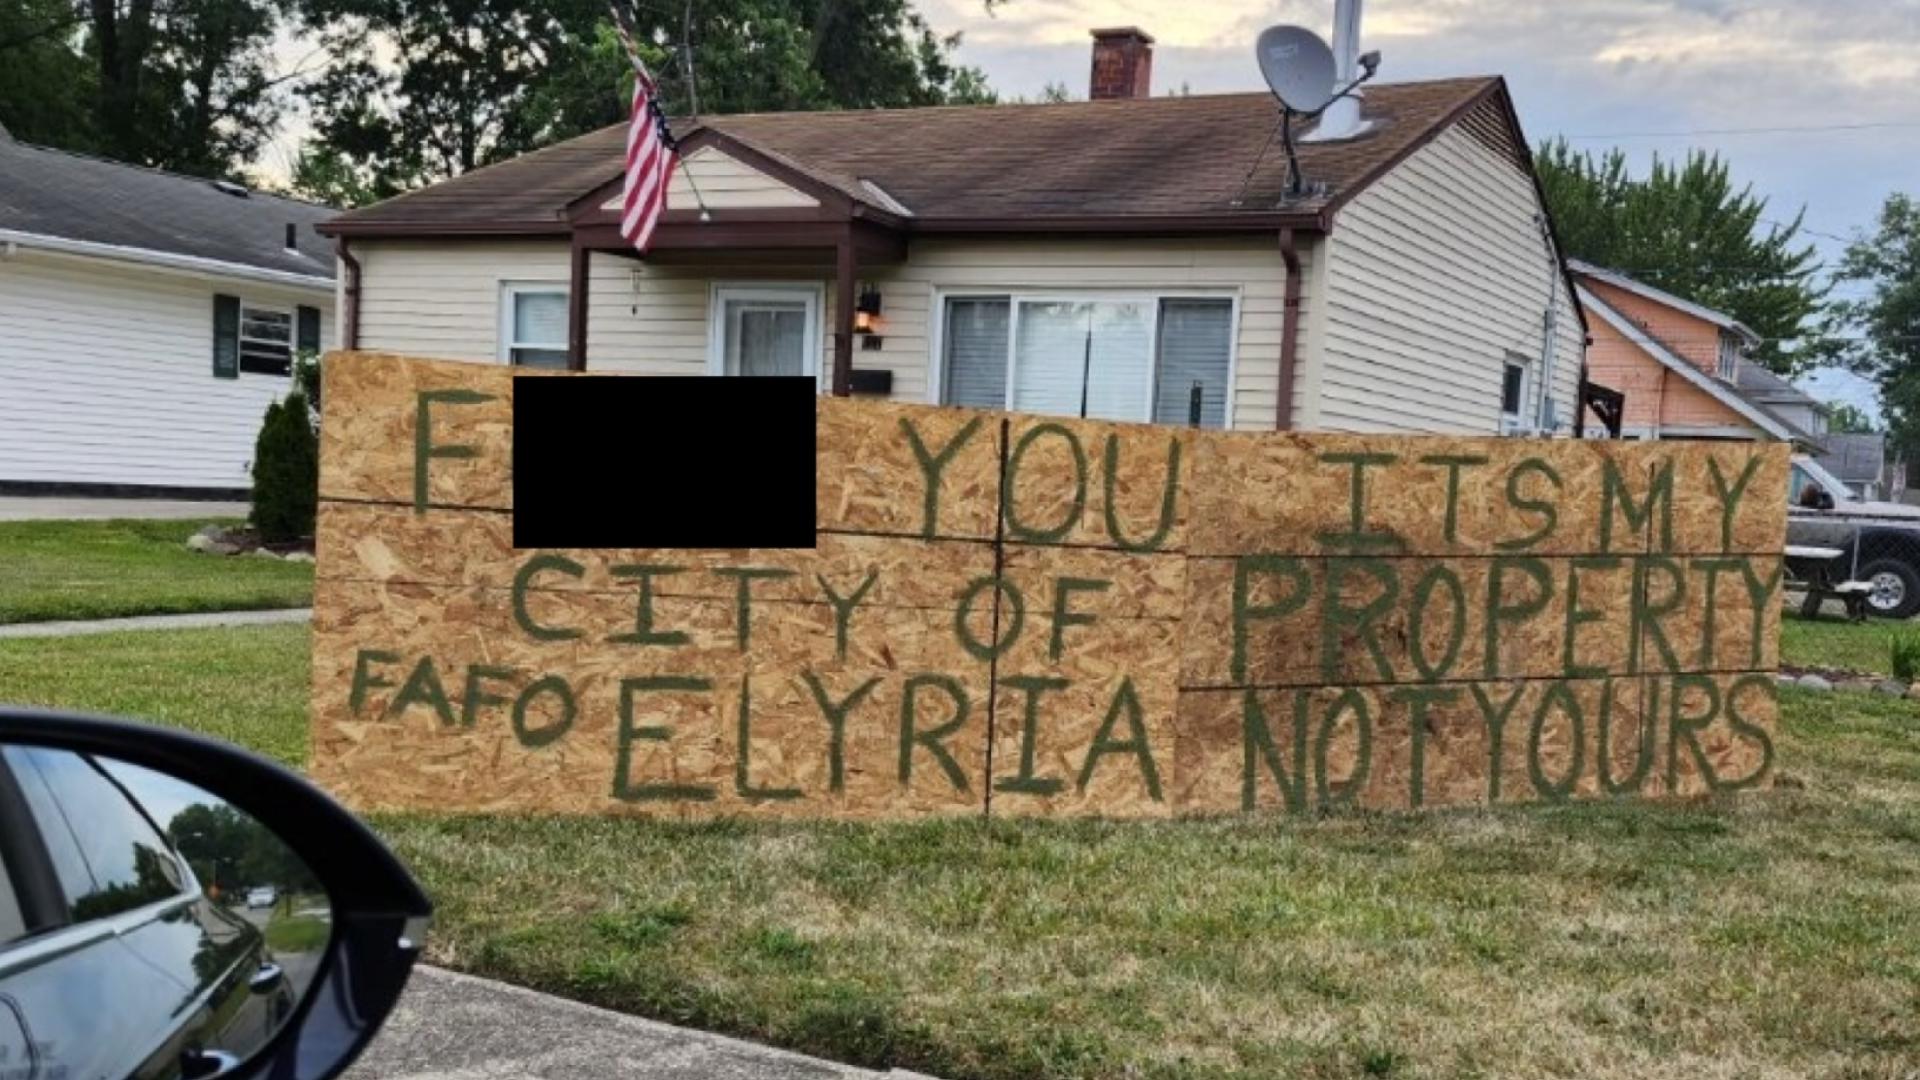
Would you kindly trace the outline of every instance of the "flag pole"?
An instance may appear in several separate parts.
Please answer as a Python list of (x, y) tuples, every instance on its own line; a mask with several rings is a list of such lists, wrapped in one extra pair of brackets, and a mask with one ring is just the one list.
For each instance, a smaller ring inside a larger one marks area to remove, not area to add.
[[(627, 17), (617, 2), (609, 4), (615, 28), (627, 53), (636, 77), (649, 91), (648, 96), (657, 102), (657, 84), (638, 52)], [(694, 197), (699, 211), (699, 220), (703, 223), (711, 221), (711, 213), (689, 167), (680, 169), (680, 175), (685, 178)], [(671, 140), (671, 133), (662, 119), (662, 128)], [(690, 52), (687, 59), (690, 77), (691, 65)]]

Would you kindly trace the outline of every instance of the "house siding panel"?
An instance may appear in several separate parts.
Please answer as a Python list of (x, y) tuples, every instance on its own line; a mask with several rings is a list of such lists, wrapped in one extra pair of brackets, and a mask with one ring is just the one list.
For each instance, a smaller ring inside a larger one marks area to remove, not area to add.
[(1590, 380), (1626, 394), (1622, 423), (1624, 434), (1653, 438), (1667, 431), (1685, 435), (1687, 429), (1738, 430), (1756, 438), (1765, 437), (1750, 421), (1675, 373), (1607, 321), (1595, 315), (1591, 322), (1592, 344), (1588, 351)]
[(362, 267), (359, 346), (364, 349), (455, 360), (497, 361), (502, 282), (549, 282), (564, 288), (569, 280), (569, 247), (564, 241), (381, 241), (355, 244), (353, 250)]
[[(698, 209), (699, 203), (694, 196), (694, 185), (709, 209), (750, 208), (797, 208), (818, 206), (818, 200), (737, 160), (724, 152), (708, 147), (691, 154), (676, 170), (668, 190), (669, 209)], [(691, 185), (687, 175), (693, 173)]]
[[(907, 263), (863, 269), (861, 278), (879, 287), (883, 302), (880, 349), (855, 349), (855, 368), (892, 370), (894, 400), (934, 401), (931, 383), (939, 294), (1033, 290), (1206, 291), (1239, 298), (1234, 427), (1273, 428), (1276, 408), (1285, 269), (1274, 237), (1231, 240), (921, 240), (913, 242)], [(355, 244), (363, 269), (361, 347), (451, 359), (496, 360), (501, 282), (568, 280), (568, 248), (562, 243), (377, 241)], [(820, 285), (824, 295), (820, 369), (831, 368), (834, 291), (825, 270), (650, 265), (610, 254), (595, 254), (590, 261), (588, 369), (651, 374), (703, 374), (707, 369), (710, 298), (714, 284), (788, 282)]]
[(325, 289), (302, 290), (124, 264), (100, 259), (49, 256), (24, 250), (0, 262), (0, 473), (1, 481), (243, 489), (249, 486), (254, 443), (267, 406), (290, 388), (290, 378), (242, 372), (236, 380), (212, 375), (212, 298), (217, 292), (287, 308), (305, 305), (322, 309), (322, 348), (333, 343), (331, 294)]
[(1503, 364), (1510, 352), (1537, 361), (1549, 288), (1557, 312), (1552, 393), (1562, 430), (1571, 424), (1583, 345), (1578, 313), (1535, 218), (1540, 206), (1530, 179), (1512, 160), (1458, 126), (1443, 133), (1353, 200), (1337, 217), (1326, 254), (1320, 301), (1325, 309), (1309, 319), (1310, 369), (1303, 374), (1312, 399), (1303, 405), (1305, 424), (1320, 430), (1489, 434), (1499, 431)]

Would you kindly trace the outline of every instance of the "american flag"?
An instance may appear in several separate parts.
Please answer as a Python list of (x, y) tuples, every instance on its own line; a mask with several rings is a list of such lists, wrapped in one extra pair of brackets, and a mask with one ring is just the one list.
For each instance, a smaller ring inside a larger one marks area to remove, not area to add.
[(635, 79), (627, 138), (621, 225), (621, 235), (641, 253), (646, 252), (663, 210), (678, 150), (658, 101), (656, 85), (639, 56), (621, 13), (615, 8), (615, 26), (633, 64)]

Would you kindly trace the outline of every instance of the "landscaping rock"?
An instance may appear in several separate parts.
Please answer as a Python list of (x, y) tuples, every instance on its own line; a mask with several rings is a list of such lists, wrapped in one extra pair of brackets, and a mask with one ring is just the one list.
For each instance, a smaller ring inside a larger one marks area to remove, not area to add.
[(1834, 684), (1837, 690), (1848, 693), (1868, 693), (1874, 689), (1877, 680), (1865, 678), (1845, 678)]
[(282, 557), (267, 547), (256, 547), (252, 552), (254, 555), (271, 559), (279, 559)]
[(1915, 682), (1909, 686), (1905, 696), (1910, 699), (1920, 700), (1920, 682)]
[(1905, 683), (1891, 679), (1877, 681), (1873, 687), (1873, 692), (1894, 697), (1904, 697), (1908, 692), (1908, 687)]
[(301, 551), (293, 551), (284, 556), (285, 561), (297, 563), (306, 563), (310, 564), (316, 561), (312, 553)]
[(186, 541), (186, 546), (189, 550), (214, 555), (233, 555), (241, 549), (237, 546), (223, 541), (212, 535), (197, 532)]
[(1802, 688), (1818, 692), (1831, 692), (1835, 687), (1828, 679), (1816, 674), (1807, 674), (1799, 677), (1797, 681)]
[(1799, 678), (1792, 674), (1782, 672), (1775, 675), (1777, 685), (1782, 686), (1794, 686), (1799, 684)]

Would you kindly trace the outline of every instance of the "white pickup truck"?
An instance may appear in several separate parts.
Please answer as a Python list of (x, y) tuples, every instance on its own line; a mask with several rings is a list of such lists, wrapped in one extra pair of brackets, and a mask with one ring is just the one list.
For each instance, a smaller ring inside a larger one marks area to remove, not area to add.
[(1828, 549), (1836, 553), (1832, 558), (1846, 570), (1836, 577), (1869, 584), (1865, 607), (1873, 614), (1885, 618), (1906, 619), (1920, 612), (1920, 506), (1892, 502), (1859, 500), (1855, 492), (1809, 457), (1797, 455), (1791, 461), (1787, 539), (1788, 547)]

